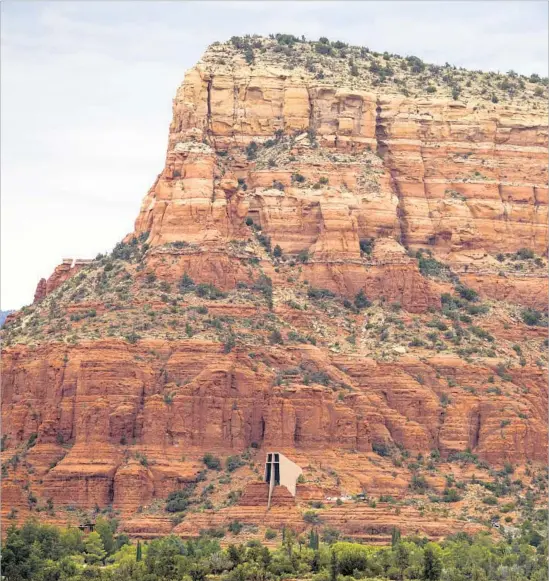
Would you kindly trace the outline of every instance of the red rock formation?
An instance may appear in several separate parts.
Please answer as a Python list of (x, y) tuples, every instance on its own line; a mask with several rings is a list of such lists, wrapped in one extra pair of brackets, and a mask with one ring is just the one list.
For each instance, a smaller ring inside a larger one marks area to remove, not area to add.
[(41, 278), (37, 286), (35, 291), (33, 303), (36, 303), (40, 301), (46, 296), (46, 292), (47, 282), (45, 278)]
[[(330, 87), (310, 79), (301, 69), (281, 78), (275, 70), (241, 67), (238, 78), (207, 58), (189, 72), (175, 99), (166, 167), (144, 201), (135, 231), (150, 231), (150, 242), (155, 245), (177, 240), (196, 242), (235, 237), (248, 211), (255, 212), (265, 232), (288, 253), (306, 249), (314, 255), (335, 258), (358, 258), (358, 239), (385, 230), (386, 234), (399, 237), (412, 248), (429, 244), (441, 249), (480, 248), (490, 251), (512, 251), (526, 245), (542, 253), (547, 247), (547, 187), (546, 162), (547, 134), (545, 113), (504, 105), (484, 105), (442, 100), (405, 98)], [(222, 168), (211, 146), (195, 142), (207, 135), (211, 144), (236, 154), (237, 139), (264, 141), (279, 129), (287, 131), (314, 129), (322, 147), (335, 152), (349, 151), (355, 154), (328, 171), (303, 140), (293, 150), (295, 161), (276, 169), (263, 169), (261, 162), (243, 163), (237, 173), (249, 183), (248, 191), (237, 194), (233, 183), (220, 180)], [(291, 176), (298, 172), (310, 182), (329, 174), (329, 186), (315, 190), (292, 182)], [(274, 180), (284, 183), (285, 194), (270, 189)], [(383, 163), (365, 151), (366, 147), (379, 150)], [(357, 154), (364, 157), (372, 169), (366, 171)]]
[[(8, 321), (2, 378), (2, 422), (7, 458), (15, 458), (3, 479), (4, 513), (15, 506), (21, 519), (29, 513), (28, 489), (61, 509), (112, 505), (122, 512), (124, 531), (146, 539), (173, 530), (184, 537), (236, 520), (265, 527), (306, 529), (301, 512), (308, 501), (361, 492), (404, 499), (410, 494), (411, 467), (383, 456), (398, 450), (427, 457), (434, 449), (441, 455), (441, 468), (429, 476), (429, 486), (440, 494), (447, 474), (463, 470), (446, 459), (466, 450), (494, 466), (546, 462), (546, 369), (539, 347), (545, 331), (522, 324), (516, 304), (544, 310), (547, 280), (538, 263), (521, 273), (491, 255), (527, 247), (541, 254), (547, 247), (546, 115), (542, 103), (466, 101), (408, 96), (335, 75), (320, 81), (302, 67), (281, 68), (268, 56), (249, 67), (234, 50), (222, 44), (226, 63), (219, 62), (220, 48), (215, 46), (187, 74), (175, 97), (165, 167), (146, 196), (124, 251), (140, 253), (131, 259), (113, 256), (89, 263), (66, 261), (36, 287), (35, 306)], [(438, 520), (406, 506), (400, 514), (384, 502), (376, 509), (363, 503), (339, 506), (322, 512), (323, 523), (367, 541), (387, 541), (392, 527), (437, 538), (454, 531), (475, 529), (451, 515)], [(234, 477), (243, 495), (236, 505), (193, 513), (175, 527), (165, 513), (156, 513), (170, 492), (202, 483), (206, 451), (226, 457), (247, 452), (249, 464)], [(258, 481), (266, 448), (288, 453), (311, 477), (294, 498), (278, 487), (267, 513), (266, 485)], [(465, 312), (441, 322), (441, 294), (453, 292), (457, 278), (490, 302), (490, 314), (477, 322)], [(447, 276), (428, 277), (420, 269), (414, 252), (422, 247), (449, 266)], [(389, 326), (417, 330), (418, 336), (389, 345)], [(313, 288), (338, 295), (331, 304), (306, 302)], [(376, 305), (366, 313), (351, 302), (361, 290)], [(492, 337), (490, 345), (461, 344), (457, 331), (468, 337)], [(442, 331), (427, 343), (418, 337), (424, 326)], [(78, 294), (65, 282), (85, 268)], [(211, 298), (203, 282), (233, 293)], [(184, 273), (194, 282), (177, 292)]]
[[(371, 451), (371, 443), (398, 443), (410, 451), (426, 453), (438, 447), (443, 455), (469, 448), (492, 463), (521, 462), (526, 458), (543, 462), (547, 452), (545, 435), (545, 373), (528, 367), (520, 372), (520, 383), (528, 387), (528, 395), (517, 396), (511, 407), (504, 396), (498, 397), (482, 391), (473, 396), (458, 387), (450, 390), (437, 376), (454, 377), (460, 385), (481, 385), (493, 370), (465, 364), (461, 359), (434, 358), (425, 363), (413, 360), (384, 365), (367, 359), (334, 358), (333, 363), (346, 370), (345, 377), (356, 390), (339, 403), (322, 388), (297, 385), (284, 393), (270, 386), (269, 376), (251, 370), (250, 361), (244, 354), (223, 356), (215, 345), (199, 345), (152, 342), (130, 347), (116, 341), (102, 341), (67, 349), (48, 344), (36, 351), (16, 347), (4, 354), (3, 371), (4, 398), (2, 411), (4, 431), (11, 448), (37, 432), (38, 438), (29, 461), (39, 469), (43, 498), (52, 498), (56, 505), (103, 506), (111, 503), (126, 513), (149, 504), (155, 498), (165, 498), (170, 491), (195, 480), (201, 466), (190, 460), (180, 461), (181, 450), (192, 455), (215, 449), (227, 456), (253, 445), (295, 450), (304, 458), (318, 450), (330, 449), (336, 441), (339, 451)], [(353, 466), (348, 458), (342, 470), (367, 483), (369, 489), (395, 493), (394, 484), (362, 474), (359, 465)], [(174, 391), (173, 403), (167, 404), (162, 397), (161, 366), (176, 383), (189, 382)], [(148, 363), (140, 361), (149, 349), (165, 354), (162, 359)], [(442, 390), (450, 392), (453, 403), (443, 410), (439, 397)], [(52, 457), (46, 449), (63, 458), (51, 469), (47, 469)], [(515, 416), (523, 410), (528, 410), (528, 422)], [(134, 457), (146, 457), (146, 466), (134, 461)], [(508, 420), (503, 439), (501, 426), (503, 419)], [(324, 358), (315, 348), (310, 355)], [(413, 378), (422, 375), (423, 385)], [(70, 445), (65, 451), (59, 442)]]
[(76, 274), (83, 266), (88, 265), (91, 261), (87, 259), (63, 259), (63, 262), (55, 268), (52, 274), (47, 280), (42, 278), (39, 282), (36, 289), (33, 302), (36, 303), (44, 299), (49, 294), (59, 287), (67, 280)]

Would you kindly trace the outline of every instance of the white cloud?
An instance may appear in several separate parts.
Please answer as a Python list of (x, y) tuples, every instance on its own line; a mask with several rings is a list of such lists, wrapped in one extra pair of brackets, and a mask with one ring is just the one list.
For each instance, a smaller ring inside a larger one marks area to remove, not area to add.
[(72, 256), (89, 257), (109, 249), (131, 229), (141, 201), (163, 165), (173, 95), (186, 70), (193, 65), (210, 42), (248, 33), (268, 34), (282, 31), (314, 38), (322, 36), (402, 54), (415, 54), (428, 61), (495, 70), (547, 74), (547, 4), (532, 2), (240, 2), (66, 2), (3, 2), (2, 7), (2, 151), (2, 263), (1, 308), (14, 308), (30, 302), (39, 277), (48, 276), (61, 258)]

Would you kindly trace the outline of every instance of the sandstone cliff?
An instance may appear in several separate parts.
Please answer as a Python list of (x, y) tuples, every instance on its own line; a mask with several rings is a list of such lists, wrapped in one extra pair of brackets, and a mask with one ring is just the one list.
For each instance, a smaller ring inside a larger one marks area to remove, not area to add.
[[(165, 166), (143, 201), (133, 232), (109, 254), (88, 263), (66, 261), (37, 288), (35, 303), (9, 319), (4, 334), (2, 392), (4, 515), (13, 505), (19, 519), (51, 499), (61, 520), (71, 520), (75, 509), (112, 506), (124, 516), (126, 531), (147, 538), (173, 529), (186, 536), (236, 520), (252, 525), (307, 527), (300, 514), (309, 501), (360, 492), (393, 499), (375, 506), (346, 503), (323, 516), (325, 524), (362, 539), (386, 541), (394, 524), (435, 537), (483, 525), (482, 509), (474, 506), (475, 480), (497, 481), (504, 465), (521, 472), (522, 485), (534, 490), (546, 454), (546, 376), (547, 122), (546, 90), (537, 81), (465, 71), (323, 42), (308, 43), (281, 37), (274, 39), (239, 39), (213, 46), (187, 75), (175, 97)], [(268, 514), (260, 478), (265, 450), (277, 448), (303, 466), (306, 479), (294, 501), (281, 495)], [(198, 486), (202, 511), (172, 521), (162, 507), (169, 493)], [(203, 457), (208, 451), (222, 457), (245, 455), (247, 461), (230, 477), (204, 471)], [(452, 510), (439, 511), (424, 494), (439, 495), (455, 480), (472, 492)], [(505, 489), (510, 498), (525, 492), (517, 485)]]

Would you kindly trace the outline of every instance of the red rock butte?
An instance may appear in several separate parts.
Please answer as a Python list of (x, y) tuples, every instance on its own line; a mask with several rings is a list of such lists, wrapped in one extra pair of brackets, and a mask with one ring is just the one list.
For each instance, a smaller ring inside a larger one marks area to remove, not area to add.
[[(526, 78), (419, 65), (417, 61), (351, 47), (318, 49), (318, 43), (255, 38), (211, 45), (198, 64), (188, 71), (174, 99), (165, 166), (143, 200), (134, 230), (109, 255), (90, 260), (66, 260), (38, 284), (34, 304), (10, 316), (3, 331), (2, 415), (4, 456), (2, 516), (21, 521), (51, 500), (56, 510), (41, 516), (54, 522), (77, 522), (79, 511), (110, 506), (121, 513), (123, 531), (144, 539), (171, 532), (187, 537), (237, 520), (263, 528), (289, 526), (301, 532), (311, 526), (301, 516), (308, 504), (361, 494), (380, 503), (344, 501), (320, 514), (324, 525), (369, 542), (387, 542), (392, 526), (438, 538), (457, 531), (482, 529), (482, 517), (461, 518), (455, 504), (440, 514), (427, 499), (446, 490), (449, 476), (473, 490), (477, 478), (494, 479), (493, 471), (509, 464), (526, 480), (546, 463), (547, 352), (547, 88)], [(277, 486), (267, 511), (268, 484), (261, 482), (266, 450), (278, 450), (303, 469), (295, 497)], [(211, 499), (174, 519), (163, 507), (168, 494), (182, 489), (207, 490)], [(203, 457), (209, 453), (222, 459), (238, 457), (241, 465), (227, 476), (205, 468)], [(474, 511), (468, 494), (459, 505)]]

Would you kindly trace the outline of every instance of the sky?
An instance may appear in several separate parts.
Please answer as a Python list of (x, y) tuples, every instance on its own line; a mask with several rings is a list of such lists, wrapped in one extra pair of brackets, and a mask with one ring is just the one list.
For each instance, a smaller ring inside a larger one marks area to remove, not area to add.
[(92, 258), (109, 250), (131, 230), (143, 197), (164, 165), (173, 96), (187, 69), (193, 66), (210, 42), (246, 34), (290, 33), (316, 40), (320, 36), (403, 55), (417, 55), (427, 62), (506, 72), (511, 69), (520, 73), (548, 75), (548, 3), (531, 1), (453, 2), (303, 1), (299, 2), (199, 1), (46, 1), (4, 0), (1, 4), (0, 96), (1, 100), (1, 174), (1, 279), (0, 308), (5, 310), (31, 303), (39, 278), (47, 278), (64, 257)]

